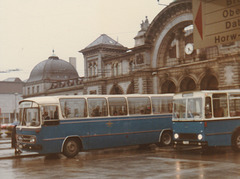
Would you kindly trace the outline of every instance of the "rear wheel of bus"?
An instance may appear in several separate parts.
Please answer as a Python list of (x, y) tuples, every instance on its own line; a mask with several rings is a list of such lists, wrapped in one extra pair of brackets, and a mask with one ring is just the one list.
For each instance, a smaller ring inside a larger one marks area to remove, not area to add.
[(72, 158), (78, 154), (80, 150), (80, 147), (79, 140), (78, 140), (74, 138), (69, 138), (71, 139), (67, 139), (64, 145), (63, 149), (63, 153), (66, 157), (71, 158)]
[(232, 141), (232, 149), (237, 152), (240, 152), (240, 130), (239, 130), (233, 134)]

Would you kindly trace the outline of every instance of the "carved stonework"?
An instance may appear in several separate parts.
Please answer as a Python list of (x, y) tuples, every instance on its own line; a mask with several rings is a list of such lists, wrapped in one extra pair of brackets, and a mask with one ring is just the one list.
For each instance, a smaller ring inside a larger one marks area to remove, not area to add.
[(144, 56), (142, 54), (138, 54), (136, 57), (136, 63), (139, 64), (143, 64), (144, 62)]

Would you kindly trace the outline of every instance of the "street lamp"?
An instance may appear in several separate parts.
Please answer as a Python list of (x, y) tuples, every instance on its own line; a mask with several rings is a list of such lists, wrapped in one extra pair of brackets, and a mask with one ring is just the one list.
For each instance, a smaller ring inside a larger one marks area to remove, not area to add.
[(160, 3), (160, 0), (157, 0), (158, 4), (158, 5), (167, 6), (169, 5)]
[(16, 112), (17, 110), (17, 104), (16, 106), (17, 101), (17, 97), (18, 93), (15, 93), (15, 105), (14, 118), (14, 122), (18, 121), (17, 120)]

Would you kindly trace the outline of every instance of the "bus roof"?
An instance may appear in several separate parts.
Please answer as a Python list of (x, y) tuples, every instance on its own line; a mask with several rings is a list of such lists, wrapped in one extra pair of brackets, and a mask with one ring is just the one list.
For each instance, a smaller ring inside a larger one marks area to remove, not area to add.
[(236, 93), (240, 94), (240, 89), (230, 89), (228, 90), (206, 90), (196, 91), (192, 91), (177, 93), (174, 95), (174, 98), (191, 97), (202, 96), (205, 96), (205, 94), (222, 93), (229, 93), (236, 94)]
[(23, 100), (19, 102), (19, 104), (25, 101), (31, 101), (35, 102), (39, 104), (55, 104), (59, 103), (59, 98), (56, 96), (44, 96), (40, 97), (34, 97), (23, 99)]
[(75, 95), (57, 96), (49, 96), (33, 97), (24, 99), (19, 103), (26, 101), (33, 101), (39, 104), (57, 104), (59, 103), (59, 99), (68, 98), (97, 98), (104, 97), (108, 98), (111, 97), (147, 97), (145, 96), (151, 97), (149, 96), (156, 97), (160, 96), (165, 97), (171, 97), (174, 95), (169, 93), (170, 94), (136, 94), (118, 95)]

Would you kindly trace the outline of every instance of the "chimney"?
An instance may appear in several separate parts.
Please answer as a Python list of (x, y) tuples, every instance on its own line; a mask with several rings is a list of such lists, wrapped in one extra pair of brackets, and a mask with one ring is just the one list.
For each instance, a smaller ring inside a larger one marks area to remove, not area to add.
[(76, 69), (76, 57), (69, 57), (69, 63), (72, 64), (75, 69)]

